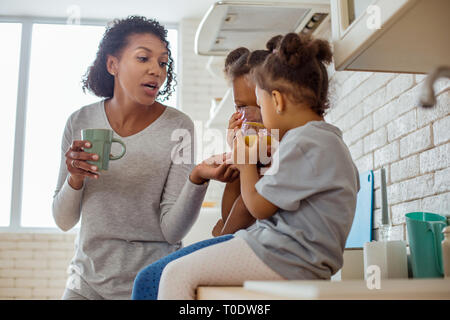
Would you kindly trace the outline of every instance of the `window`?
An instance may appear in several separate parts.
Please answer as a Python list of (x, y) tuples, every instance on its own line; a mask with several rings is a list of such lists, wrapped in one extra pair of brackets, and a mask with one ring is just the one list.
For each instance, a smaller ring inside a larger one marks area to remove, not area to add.
[(61, 153), (60, 149), (62, 135), (66, 121), (70, 114), (79, 108), (101, 99), (91, 94), (83, 94), (81, 87), (82, 76), (95, 58), (98, 45), (104, 32), (104, 28), (99, 26), (62, 25), (52, 24), (34, 24), (32, 34), (26, 125), (22, 205), (22, 225), (26, 227), (56, 227), (51, 212), (52, 198), (59, 170)]
[(0, 77), (0, 86), (2, 94), (2, 115), (0, 118), (0, 135), (2, 138), (2, 157), (0, 157), (0, 165), (2, 169), (0, 175), (1, 182), (0, 187), (1, 198), (0, 205), (0, 226), (8, 226), (10, 223), (10, 211), (12, 184), (13, 163), (14, 151), (14, 137), (16, 117), (17, 93), (18, 83), (20, 50), (21, 30), (21, 24), (17, 23), (2, 23), (0, 26), (0, 34), (2, 38), (2, 42), (7, 45), (1, 47), (0, 54), (0, 70), (2, 70)]
[[(2, 158), (2, 168), (10, 168), (2, 171), (2, 194), (8, 195), (7, 200), (0, 203), (0, 227), (21, 228), (55, 228), (51, 207), (58, 176), (61, 157), (61, 139), (66, 121), (70, 115), (81, 107), (101, 99), (89, 93), (83, 94), (81, 80), (83, 75), (94, 60), (101, 39), (105, 29), (104, 25), (73, 25), (50, 23), (41, 23), (33, 21), (28, 30), (19, 23), (0, 23), (0, 34), (8, 36), (5, 42), (9, 44), (6, 51), (0, 51), (0, 64), (2, 72), (0, 84), (7, 95), (2, 97), (7, 107), (6, 116), (1, 118), (0, 132), (6, 144), (6, 156)], [(27, 70), (27, 85), (21, 89), (26, 91), (26, 113), (22, 118), (24, 128), (22, 145), (17, 146), (17, 141), (15, 148), (23, 148), (23, 166), (14, 169), (23, 172), (18, 178), (13, 178), (14, 137), (16, 112), (21, 106), (17, 101), (21, 31), (30, 33), (28, 45), (21, 45), (29, 50), (29, 70)], [(168, 29), (168, 37), (176, 67), (177, 65), (177, 29)], [(20, 209), (11, 209), (10, 200), (12, 180), (22, 190), (21, 197), (13, 195), (20, 204), (15, 206)], [(176, 107), (177, 96), (175, 91), (165, 104)]]

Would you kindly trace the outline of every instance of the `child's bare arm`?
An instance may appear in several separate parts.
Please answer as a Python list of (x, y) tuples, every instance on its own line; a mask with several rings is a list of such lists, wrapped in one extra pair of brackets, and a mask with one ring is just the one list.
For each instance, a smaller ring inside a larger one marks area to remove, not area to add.
[(255, 222), (255, 219), (246, 208), (241, 196), (238, 196), (230, 212), (226, 221), (224, 219), (224, 226), (221, 232), (221, 235), (226, 234), (231, 234), (241, 229), (247, 228)]
[(240, 179), (238, 178), (234, 181), (226, 184), (222, 198), (221, 212), (222, 220), (226, 221), (228, 216), (231, 211), (234, 204), (236, 200), (240, 195)]
[(256, 165), (247, 164), (240, 167), (240, 180), (246, 182), (241, 184), (241, 195), (244, 203), (246, 207), (252, 216), (257, 219), (266, 219), (270, 217), (278, 211), (278, 207), (273, 204), (260, 195), (256, 190), (255, 185), (260, 177), (258, 173)]
[(255, 222), (255, 219), (246, 208), (241, 196), (239, 195), (236, 199), (228, 215), (226, 220), (222, 219), (219, 220), (213, 229), (212, 234), (215, 237), (227, 234), (231, 234), (241, 229), (247, 228)]
[(215, 237), (222, 235), (222, 231), (229, 216), (231, 211), (232, 211), (235, 204), (236, 200), (240, 195), (240, 181), (238, 177), (235, 181), (226, 184), (222, 198), (221, 211), (221, 216), (222, 218), (218, 220), (212, 231), (212, 235)]
[(240, 172), (241, 190), (241, 196), (246, 207), (254, 218), (259, 219), (266, 219), (277, 213), (278, 207), (273, 204), (258, 193), (255, 186), (260, 177), (257, 169), (257, 165), (252, 163), (250, 160), (250, 156), (258, 155), (258, 147), (259, 143), (248, 146), (245, 143), (244, 137), (241, 131), (237, 130), (235, 140), (234, 138), (233, 153), (233, 162)]

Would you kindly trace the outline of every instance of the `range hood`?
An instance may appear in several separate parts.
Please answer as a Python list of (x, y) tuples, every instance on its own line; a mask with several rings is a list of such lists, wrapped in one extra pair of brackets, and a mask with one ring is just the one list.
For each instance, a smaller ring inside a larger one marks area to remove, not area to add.
[(327, 18), (329, 20), (329, 5), (327, 1), (316, 1), (316, 3), (309, 3), (298, 1), (294, 3), (271, 1), (249, 2), (221, 1), (212, 5), (202, 20), (197, 30), (195, 41), (195, 51), (197, 55), (218, 56), (225, 56), (232, 50), (241, 46), (247, 47), (251, 50), (264, 49), (267, 41), (273, 36), (290, 32), (315, 33)]

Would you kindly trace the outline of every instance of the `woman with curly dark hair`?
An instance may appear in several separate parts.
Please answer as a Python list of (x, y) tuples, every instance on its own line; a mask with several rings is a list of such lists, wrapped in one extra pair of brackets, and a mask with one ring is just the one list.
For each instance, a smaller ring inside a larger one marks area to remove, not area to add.
[[(56, 223), (64, 232), (75, 226), (81, 218), (80, 230), (76, 242), (76, 251), (69, 268), (71, 274), (62, 299), (130, 299), (134, 277), (141, 268), (180, 248), (182, 240), (197, 218), (210, 178), (226, 182), (236, 178), (238, 173), (222, 161), (222, 155), (209, 159), (194, 167), (194, 126), (192, 120), (182, 112), (161, 103), (173, 92), (174, 73), (170, 46), (166, 39), (167, 30), (155, 20), (137, 16), (131, 16), (125, 19), (116, 20), (107, 28), (99, 47), (95, 61), (83, 78), (83, 90), (87, 90), (104, 99), (75, 111), (68, 119), (63, 135), (61, 165), (53, 203), (53, 215)], [(126, 145), (126, 153), (122, 159), (111, 163), (108, 170), (100, 172), (99, 168), (86, 161), (98, 160), (99, 156), (84, 150), (91, 147), (90, 141), (81, 140), (81, 129), (102, 128), (112, 130)]]

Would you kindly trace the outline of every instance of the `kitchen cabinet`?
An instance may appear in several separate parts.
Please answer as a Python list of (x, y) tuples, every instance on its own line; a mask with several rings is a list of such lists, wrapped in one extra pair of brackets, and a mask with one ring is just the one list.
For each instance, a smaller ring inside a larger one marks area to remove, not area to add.
[(450, 10), (450, 1), (444, 0), (330, 0), (331, 11), (332, 34), (334, 49), (334, 58), (336, 70), (372, 71), (406, 73), (428, 73), (441, 65), (450, 65), (450, 43), (449, 39), (450, 21), (448, 17)]

